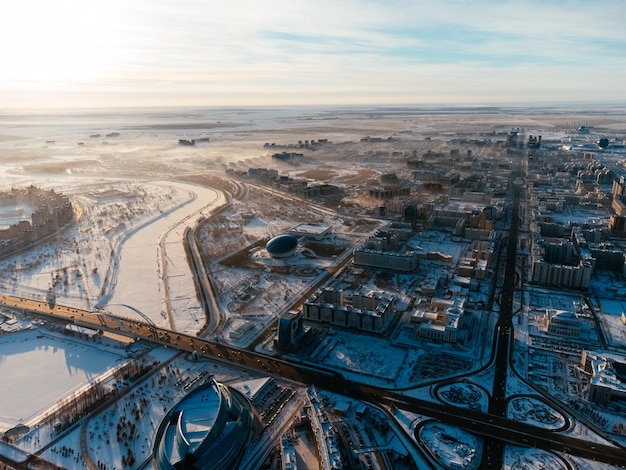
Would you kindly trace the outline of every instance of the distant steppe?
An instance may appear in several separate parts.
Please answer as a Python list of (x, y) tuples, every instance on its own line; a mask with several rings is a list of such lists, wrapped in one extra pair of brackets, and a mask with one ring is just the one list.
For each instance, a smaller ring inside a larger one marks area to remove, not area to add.
[[(26, 173), (76, 173), (86, 175), (172, 176), (193, 173), (199, 169), (222, 171), (230, 167), (244, 171), (251, 166), (273, 168), (314, 180), (356, 184), (374, 175), (388, 158), (386, 142), (361, 144), (360, 139), (367, 136), (395, 139), (395, 150), (405, 145), (405, 152), (447, 151), (446, 139), (497, 138), (514, 129), (526, 134), (543, 135), (544, 139), (559, 139), (577, 130), (579, 126), (587, 126), (596, 135), (618, 138), (626, 132), (626, 110), (618, 108), (583, 110), (576, 108), (499, 108), (487, 107), (465, 108), (352, 108), (328, 110), (306, 108), (286, 111), (226, 109), (182, 110), (172, 113), (148, 111), (127, 112), (123, 116), (103, 113), (84, 115), (48, 115), (41, 117), (8, 115), (0, 116), (0, 124), (5, 130), (0, 138), (3, 163), (24, 164)], [(298, 141), (327, 139), (335, 145), (306, 151), (310, 164), (305, 168), (294, 162), (287, 164), (270, 159), (273, 153), (297, 148)], [(177, 140), (209, 137), (210, 141), (194, 147), (180, 147)], [(120, 133), (117, 137), (105, 138), (111, 132)], [(264, 147), (264, 143), (275, 143), (277, 147)]]

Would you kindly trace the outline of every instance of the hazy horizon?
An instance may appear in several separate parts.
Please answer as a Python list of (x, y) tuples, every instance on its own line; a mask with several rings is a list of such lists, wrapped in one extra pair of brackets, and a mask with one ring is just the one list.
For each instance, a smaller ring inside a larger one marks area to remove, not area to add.
[(626, 110), (626, 100), (620, 101), (602, 101), (527, 102), (487, 103), (397, 103), (379, 103), (357, 104), (346, 103), (330, 104), (303, 104), (267, 105), (260, 104), (252, 105), (178, 105), (174, 104), (158, 106), (154, 105), (136, 106), (64, 107), (0, 108), (0, 117), (15, 115), (95, 115), (145, 113), (155, 113), (218, 111), (230, 112), (240, 110), (252, 111), (271, 110), (283, 110), (287, 111), (310, 110), (335, 112), (348, 111), (362, 112), (373, 111), (381, 112), (388, 111), (458, 111), (501, 110), (519, 111), (546, 110), (585, 112), (607, 112), (613, 109), (620, 112)]
[(501, 2), (448, 0), (442, 2), (354, 0), (338, 3), (327, 0), (275, 1), (270, 7), (248, 0), (213, 3), (196, 0), (165, 0), (156, 4), (146, 0), (95, 2), (25, 0), (6, 5), (0, 21), (0, 40), (7, 45), (0, 53), (3, 66), (0, 76), (0, 101), (3, 110), (175, 107), (328, 106), (459, 105), (490, 106), (517, 103), (626, 102), (626, 91), (622, 84), (626, 71), (626, 33), (622, 24), (624, 4), (617, 0), (586, 2), (571, 0)]

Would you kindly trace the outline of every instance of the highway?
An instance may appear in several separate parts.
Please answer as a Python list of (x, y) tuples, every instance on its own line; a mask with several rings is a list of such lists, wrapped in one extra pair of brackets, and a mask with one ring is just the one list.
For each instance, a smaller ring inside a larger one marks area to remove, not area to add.
[[(113, 317), (104, 313), (92, 312), (75, 308), (7, 295), (0, 295), (0, 304), (10, 308), (56, 320), (105, 331), (113, 332), (135, 340), (143, 339), (165, 346), (209, 357), (228, 364), (280, 377), (303, 384), (312, 385), (354, 398), (380, 405), (386, 405), (431, 417), (500, 443), (508, 442), (531, 447), (561, 451), (613, 465), (623, 465), (626, 460), (626, 449), (598, 444), (592, 445), (587, 441), (563, 435), (527, 424), (510, 420), (498, 413), (487, 413), (409, 397), (399, 392), (362, 383), (348, 381), (339, 373), (316, 366), (288, 362), (278, 358), (270, 357), (151, 325), (140, 321)], [(498, 343), (508, 344), (505, 333)], [(491, 466), (496, 464), (490, 456)], [(480, 468), (490, 468), (485, 464)]]

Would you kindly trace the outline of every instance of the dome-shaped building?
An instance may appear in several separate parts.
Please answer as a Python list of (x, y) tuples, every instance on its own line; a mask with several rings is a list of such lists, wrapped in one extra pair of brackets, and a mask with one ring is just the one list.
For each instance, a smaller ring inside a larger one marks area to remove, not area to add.
[(245, 447), (255, 426), (255, 419), (250, 404), (243, 395), (231, 388), (212, 380), (186, 396), (166, 414), (157, 431), (155, 441), (155, 456), (157, 468), (163, 470), (188, 469), (192, 470), (225, 469), (236, 468), (237, 464), (245, 452)]
[(275, 237), (269, 240), (266, 245), (266, 250), (271, 257), (276, 258), (286, 258), (292, 256), (296, 251), (298, 244), (298, 239), (292, 235), (284, 234)]

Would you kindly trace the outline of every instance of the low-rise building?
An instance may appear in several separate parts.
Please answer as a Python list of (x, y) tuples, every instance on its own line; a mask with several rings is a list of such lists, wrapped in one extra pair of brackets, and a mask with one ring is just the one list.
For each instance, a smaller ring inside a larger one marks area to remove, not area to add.
[(370, 292), (363, 294), (353, 294), (350, 305), (344, 300), (344, 291), (325, 288), (318, 291), (302, 305), (302, 315), (304, 319), (368, 332), (381, 333), (385, 331), (392, 319), (395, 301), (393, 297), (380, 292)]
[(591, 377), (588, 400), (594, 403), (602, 405), (607, 405), (613, 402), (623, 402), (626, 398), (626, 363), (619, 362), (610, 357), (598, 354), (588, 351), (583, 351), (581, 362), (582, 367)]
[(354, 264), (363, 266), (367, 266), (377, 268), (381, 268), (407, 272), (416, 270), (418, 264), (418, 258), (414, 252), (401, 253), (389, 251), (385, 251), (364, 249), (357, 249), (354, 253)]
[(315, 223), (305, 223), (303, 222), (293, 227), (289, 230), (289, 234), (298, 237), (304, 237), (319, 241), (321, 240), (331, 233), (332, 233), (332, 226), (327, 224)]
[(556, 335), (571, 337), (576, 338), (580, 336), (581, 328), (581, 323), (576, 314), (569, 311), (546, 310), (545, 317), (548, 329), (548, 333)]
[(465, 315), (464, 306), (465, 298), (459, 297), (454, 300), (435, 298), (429, 303), (420, 303), (411, 316), (410, 320), (417, 325), (417, 333), (419, 337), (449, 342), (457, 342), (460, 338), (459, 331), (465, 323)]

